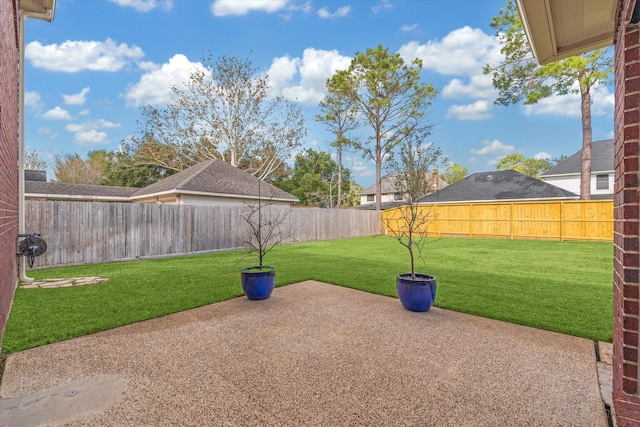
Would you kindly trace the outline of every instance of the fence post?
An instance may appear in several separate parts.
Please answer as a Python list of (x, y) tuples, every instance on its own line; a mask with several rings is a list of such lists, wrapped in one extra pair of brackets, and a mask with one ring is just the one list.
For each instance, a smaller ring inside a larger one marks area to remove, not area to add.
[(560, 203), (560, 214), (559, 212), (560, 222), (559, 228), (560, 234), (560, 241), (564, 241), (563, 231), (564, 233), (564, 204), (565, 204), (562, 200)]
[(513, 212), (515, 204), (513, 203), (514, 202), (510, 203), (510, 214), (509, 227), (509, 231), (510, 239), (513, 240), (513, 226), (514, 228), (513, 220)]

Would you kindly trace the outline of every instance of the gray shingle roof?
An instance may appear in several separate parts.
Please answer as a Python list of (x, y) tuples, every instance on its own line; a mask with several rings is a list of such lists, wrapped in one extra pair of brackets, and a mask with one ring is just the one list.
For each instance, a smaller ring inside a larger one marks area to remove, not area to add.
[(257, 178), (221, 160), (212, 159), (193, 166), (151, 185), (136, 191), (131, 197), (135, 198), (144, 197), (149, 195), (174, 191), (179, 192), (191, 192), (253, 197), (258, 198), (258, 186), (260, 182), (260, 195), (263, 197), (294, 202), (299, 201), (296, 197), (287, 192)]
[[(596, 141), (592, 142), (592, 163), (591, 165), (592, 173), (610, 171), (614, 171), (614, 140), (608, 140)], [(570, 174), (580, 174), (582, 161), (581, 162), (582, 149), (572, 155), (541, 175), (546, 176)]]
[(422, 199), (421, 202), (429, 203), (476, 201), (535, 199), (578, 198), (576, 194), (512, 170), (498, 171), (475, 173)]
[(55, 196), (77, 196), (77, 198), (88, 199), (96, 197), (103, 199), (115, 198), (116, 199), (126, 199), (139, 189), (138, 188), (95, 185), (56, 183), (37, 181), (29, 181), (25, 180), (25, 193), (28, 194)]

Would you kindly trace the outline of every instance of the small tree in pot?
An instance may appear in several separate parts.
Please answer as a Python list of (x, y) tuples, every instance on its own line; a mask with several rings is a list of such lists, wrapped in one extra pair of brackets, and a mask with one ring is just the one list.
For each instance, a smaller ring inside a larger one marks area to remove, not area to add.
[(442, 161), (442, 155), (441, 150), (430, 143), (422, 143), (422, 137), (426, 137), (428, 133), (419, 137), (408, 138), (398, 154), (387, 162), (387, 170), (392, 178), (397, 194), (401, 194), (403, 200), (398, 202), (396, 207), (386, 212), (384, 223), (386, 231), (408, 250), (410, 265), (410, 272), (398, 275), (396, 281), (398, 296), (403, 306), (408, 310), (424, 312), (430, 309), (435, 299), (437, 285), (435, 276), (416, 272), (415, 268), (416, 260), (424, 260), (424, 251), (428, 236), (428, 227), (433, 220), (431, 207), (419, 204), (420, 200), (437, 189), (438, 178), (437, 169)]
[(258, 300), (269, 298), (275, 286), (275, 266), (264, 266), (264, 258), (273, 248), (292, 236), (289, 230), (285, 225), (290, 211), (289, 208), (275, 206), (270, 198), (266, 200), (262, 200), (260, 180), (258, 184), (258, 201), (254, 204), (247, 204), (241, 217), (248, 224), (248, 236), (244, 243), (247, 250), (246, 257), (255, 255), (258, 259), (258, 265), (245, 268), (241, 270), (241, 279), (243, 291), (249, 299)]

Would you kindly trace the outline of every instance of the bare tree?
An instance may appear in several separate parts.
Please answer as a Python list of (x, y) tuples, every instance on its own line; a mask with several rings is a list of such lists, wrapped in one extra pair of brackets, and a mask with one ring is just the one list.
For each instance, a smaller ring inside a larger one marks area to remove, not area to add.
[(307, 132), (301, 109), (295, 104), (279, 96), (271, 99), (268, 76), (260, 73), (250, 60), (226, 55), (216, 59), (210, 55), (203, 59), (203, 66), (192, 71), (184, 87), (172, 87), (171, 101), (164, 107), (145, 106), (141, 108), (142, 120), (138, 121), (139, 135), (127, 139), (124, 145), (130, 153), (135, 152), (139, 163), (161, 166), (166, 169), (179, 171), (208, 159), (219, 158), (260, 178), (267, 177), (302, 144)]
[(275, 206), (270, 198), (261, 199), (261, 186), (259, 182), (258, 187), (258, 199), (257, 203), (249, 203), (244, 205), (244, 213), (240, 216), (247, 224), (249, 228), (247, 239), (244, 243), (247, 250), (246, 256), (257, 255), (259, 263), (257, 268), (261, 270), (264, 266), (263, 261), (265, 256), (274, 248), (288, 239), (292, 237), (291, 231), (287, 224), (290, 208)]
[(428, 228), (433, 221), (432, 210), (430, 206), (421, 205), (419, 201), (437, 188), (436, 176), (433, 171), (443, 162), (441, 150), (430, 144), (424, 144), (411, 139), (406, 140), (401, 149), (398, 157), (388, 161), (386, 168), (393, 178), (397, 193), (402, 193), (404, 201), (399, 203), (384, 216), (385, 228), (409, 252), (411, 278), (415, 279), (415, 263), (416, 259), (424, 260), (424, 248), (427, 242)]
[(46, 170), (49, 164), (41, 157), (41, 153), (28, 147), (24, 151), (24, 168), (30, 170)]

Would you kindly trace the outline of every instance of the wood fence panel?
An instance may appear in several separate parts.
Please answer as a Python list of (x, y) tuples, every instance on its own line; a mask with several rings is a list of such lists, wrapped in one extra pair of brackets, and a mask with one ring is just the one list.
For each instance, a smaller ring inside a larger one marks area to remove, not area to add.
[(434, 234), (446, 236), (446, 235), (453, 236), (461, 235), (464, 236), (469, 236), (471, 231), (470, 224), (471, 224), (470, 219), (471, 211), (469, 206), (449, 205), (433, 205), (433, 221), (432, 226), (428, 229)]
[[(250, 229), (242, 218), (247, 206), (164, 205), (116, 203), (49, 201), (26, 201), (25, 209), (26, 229), (30, 232), (41, 232), (48, 245), (47, 253), (35, 259), (35, 267), (84, 264), (199, 252), (243, 247)], [(278, 207), (273, 206), (265, 209), (266, 214), (287, 216), (285, 223), (286, 230), (292, 237), (285, 242), (321, 240), (381, 234), (380, 216), (373, 211), (309, 209)]]
[[(569, 201), (506, 202), (502, 203), (491, 202), (481, 203), (424, 205), (421, 212), (429, 211), (430, 221), (428, 233), (435, 236), (489, 237), (495, 238), (565, 240), (582, 240), (613, 241), (613, 200)], [(391, 233), (390, 227), (399, 227), (395, 217), (399, 208), (383, 211), (383, 221), (386, 233)]]
[(512, 214), (511, 219), (512, 222), (511, 227), (512, 229), (511, 238), (551, 239), (561, 239), (561, 222), (562, 202), (547, 202), (545, 203), (511, 203), (510, 205)]

